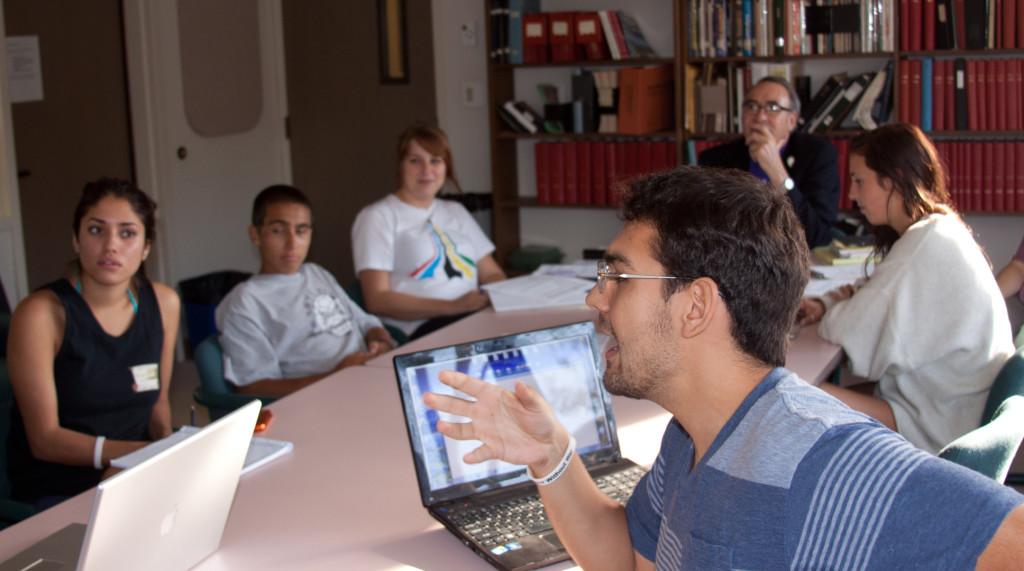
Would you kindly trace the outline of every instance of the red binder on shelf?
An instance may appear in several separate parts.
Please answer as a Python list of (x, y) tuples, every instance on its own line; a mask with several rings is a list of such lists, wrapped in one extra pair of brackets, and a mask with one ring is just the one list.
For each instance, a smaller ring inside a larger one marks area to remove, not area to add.
[(1021, 90), (1020, 60), (1011, 59), (1006, 61), (1007, 71), (1006, 75), (1007, 87), (1007, 121), (1008, 129), (1013, 130), (1021, 130), (1021, 99), (1022, 95)]
[(1017, 182), (1017, 171), (1022, 166), (1016, 163), (1015, 148), (1015, 144), (1009, 141), (1001, 143), (1004, 147), (1004, 161), (1006, 170), (1004, 182), (1005, 194), (1004, 198), (1005, 202), (1004, 207), (1004, 212), (1015, 212), (1019, 209), (1016, 204), (1017, 196), (1016, 188)]
[(955, 79), (956, 75), (955, 64), (953, 60), (944, 60), (945, 86), (943, 86), (944, 94), (946, 101), (945, 112), (946, 116), (944, 122), (947, 130), (956, 130), (956, 116)]
[(630, 178), (631, 174), (628, 165), (627, 155), (629, 151), (630, 143), (625, 141), (616, 141), (614, 144), (616, 148), (615, 166), (616, 176), (614, 180), (614, 185), (610, 187), (611, 191), (609, 198), (609, 203), (617, 208), (620, 204), (621, 200), (621, 194), (624, 187), (624, 181)]
[(654, 171), (653, 150), (653, 141), (649, 140), (644, 140), (634, 143), (637, 148), (637, 174), (645, 175)]
[(909, 60), (910, 72), (910, 122), (918, 126), (922, 125), (921, 124), (922, 94), (921, 75), (922, 64), (920, 60), (913, 59)]
[(575, 16), (575, 34), (576, 42), (579, 46), (578, 50), (584, 54), (585, 59), (593, 61), (601, 61), (611, 59), (604, 36), (601, 22), (597, 12), (578, 12)]
[(921, 0), (924, 21), (923, 22), (923, 49), (927, 51), (935, 50), (936, 22), (936, 9), (935, 0)]
[(574, 205), (578, 204), (578, 186), (577, 177), (578, 171), (577, 156), (578, 144), (575, 142), (565, 142), (564, 144), (564, 200), (563, 204), (570, 205)]
[(922, 0), (910, 0), (910, 20), (909, 24), (910, 30), (910, 35), (909, 50), (914, 51), (921, 50), (923, 45), (922, 30), (923, 19)]
[(573, 62), (581, 59), (578, 55), (575, 37), (574, 12), (553, 12), (548, 14), (548, 32), (551, 61), (556, 62)]
[(995, 177), (993, 174), (995, 168), (994, 159), (994, 143), (990, 142), (977, 143), (977, 145), (982, 148), (982, 162), (980, 191), (982, 195), (981, 210), (985, 212), (992, 212), (994, 208), (994, 200), (995, 192), (994, 185)]
[(547, 14), (542, 12), (522, 13), (523, 42), (523, 62), (527, 64), (538, 64), (550, 62)]
[(996, 109), (995, 111), (996, 119), (993, 125), (996, 130), (1009, 130), (1008, 98), (1009, 92), (1009, 83), (1007, 76), (1009, 66), (1007, 60), (994, 60), (989, 62), (990, 68), (995, 68), (995, 73), (990, 75), (993, 79), (993, 86), (996, 96)]
[(536, 183), (537, 200), (538, 204), (549, 204), (551, 200), (550, 173), (550, 154), (551, 144), (547, 143), (537, 143), (534, 147), (535, 161)]
[(970, 210), (975, 211), (981, 211), (983, 208), (982, 193), (983, 192), (982, 181), (983, 175), (982, 171), (983, 165), (983, 144), (979, 142), (970, 143), (970, 159), (968, 163), (971, 177), (970, 186)]
[(1015, 161), (1017, 165), (1015, 173), (1016, 184), (1015, 185), (1016, 200), (1015, 200), (1017, 212), (1024, 212), (1024, 142), (1013, 142), (1016, 157)]
[(899, 7), (900, 31), (900, 50), (904, 52), (910, 51), (910, 0), (900, 0)]
[(1003, 49), (1013, 49), (1020, 45), (1017, 36), (1017, 29), (1019, 26), (1018, 17), (1024, 17), (1024, 15), (1018, 13), (1018, 8), (1017, 4), (1019, 0), (1002, 0), (1003, 4), (1003, 27), (1001, 39)]
[(568, 144), (564, 142), (549, 143), (552, 148), (549, 163), (549, 176), (551, 195), (551, 204), (565, 204), (565, 148)]
[(1005, 212), (1005, 175), (1006, 171), (1004, 150), (1005, 146), (1002, 142), (989, 143), (993, 154), (992, 161), (992, 170), (990, 174), (992, 195), (992, 210), (996, 212)]
[(605, 144), (605, 189), (604, 204), (609, 205), (618, 204), (615, 200), (616, 189), (615, 188), (619, 174), (618, 166), (619, 164), (619, 142), (608, 141), (603, 144)]
[(608, 154), (609, 143), (602, 141), (597, 141), (592, 144), (591, 164), (592, 168), (591, 180), (593, 188), (592, 195), (592, 204), (602, 206), (607, 203), (607, 179), (606, 158)]
[(998, 82), (998, 69), (995, 60), (984, 60), (983, 63), (986, 84), (985, 87), (986, 92), (985, 107), (987, 114), (986, 126), (987, 124), (987, 130), (997, 131), (1003, 129), (999, 122), (1003, 119), (998, 115), (999, 107), (998, 103), (1000, 92)]
[(592, 150), (594, 143), (587, 141), (583, 141), (576, 144), (577, 174), (576, 180), (577, 186), (577, 203), (581, 205), (588, 205), (592, 204), (593, 189), (592, 174)]
[(981, 120), (979, 112), (979, 100), (980, 92), (978, 86), (978, 60), (966, 60), (967, 72), (968, 129), (972, 131), (981, 130)]
[(899, 76), (899, 87), (900, 91), (899, 104), (899, 117), (901, 121), (910, 122), (911, 117), (910, 108), (910, 64), (909, 60), (901, 60), (898, 62)]
[(639, 143), (636, 141), (630, 141), (623, 143), (625, 148), (625, 169), (624, 167), (625, 178), (633, 178), (642, 173), (641, 172), (639, 166)]

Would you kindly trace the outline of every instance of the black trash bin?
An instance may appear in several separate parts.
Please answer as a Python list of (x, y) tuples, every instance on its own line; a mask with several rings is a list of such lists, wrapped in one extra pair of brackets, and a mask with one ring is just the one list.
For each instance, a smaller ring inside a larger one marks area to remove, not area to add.
[(216, 333), (215, 310), (220, 301), (229, 293), (234, 286), (248, 279), (252, 274), (247, 272), (233, 271), (218, 271), (183, 280), (178, 284), (184, 309), (186, 325), (186, 344), (189, 354), (193, 353), (196, 346), (208, 336)]

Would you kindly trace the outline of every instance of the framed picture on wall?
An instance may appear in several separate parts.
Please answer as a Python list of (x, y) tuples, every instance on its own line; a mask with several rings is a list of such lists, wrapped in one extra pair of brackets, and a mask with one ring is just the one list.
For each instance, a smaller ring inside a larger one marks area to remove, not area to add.
[(408, 83), (409, 77), (407, 47), (406, 12), (405, 0), (377, 0), (378, 8), (378, 25), (380, 69), (380, 77), (381, 83)]

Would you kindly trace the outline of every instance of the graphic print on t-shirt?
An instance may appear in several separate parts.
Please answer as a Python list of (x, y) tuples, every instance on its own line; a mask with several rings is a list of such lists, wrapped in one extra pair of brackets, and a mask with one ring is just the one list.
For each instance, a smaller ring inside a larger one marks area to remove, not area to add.
[(313, 320), (312, 334), (316, 335), (327, 333), (340, 337), (348, 333), (352, 328), (352, 319), (342, 303), (337, 297), (324, 293), (316, 293), (311, 295), (307, 308)]
[(430, 232), (434, 247), (434, 252), (430, 259), (416, 268), (409, 276), (419, 280), (424, 280), (434, 278), (438, 271), (443, 271), (446, 278), (462, 278), (469, 279), (473, 278), (476, 267), (475, 262), (470, 258), (460, 253), (457, 247), (447, 234), (438, 228), (434, 223), (430, 221)]

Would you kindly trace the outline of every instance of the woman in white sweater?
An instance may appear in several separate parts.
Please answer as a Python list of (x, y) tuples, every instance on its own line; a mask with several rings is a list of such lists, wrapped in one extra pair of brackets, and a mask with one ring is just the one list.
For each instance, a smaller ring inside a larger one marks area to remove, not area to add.
[(846, 286), (819, 298), (802, 300), (799, 319), (802, 325), (820, 322), (819, 333), (823, 338), (843, 346), (854, 375), (874, 382), (845, 389), (827, 384), (823, 388), (855, 409), (865, 412), (897, 431), (920, 448), (935, 453), (951, 441), (978, 426), (991, 383), (1013, 349), (1006, 310), (989, 263), (968, 228), (952, 208), (946, 188), (946, 176), (934, 146), (916, 126), (895, 123), (864, 134), (853, 141), (850, 150), (851, 196), (872, 228), (876, 241), (876, 252), (882, 256), (871, 277), (858, 286)]

